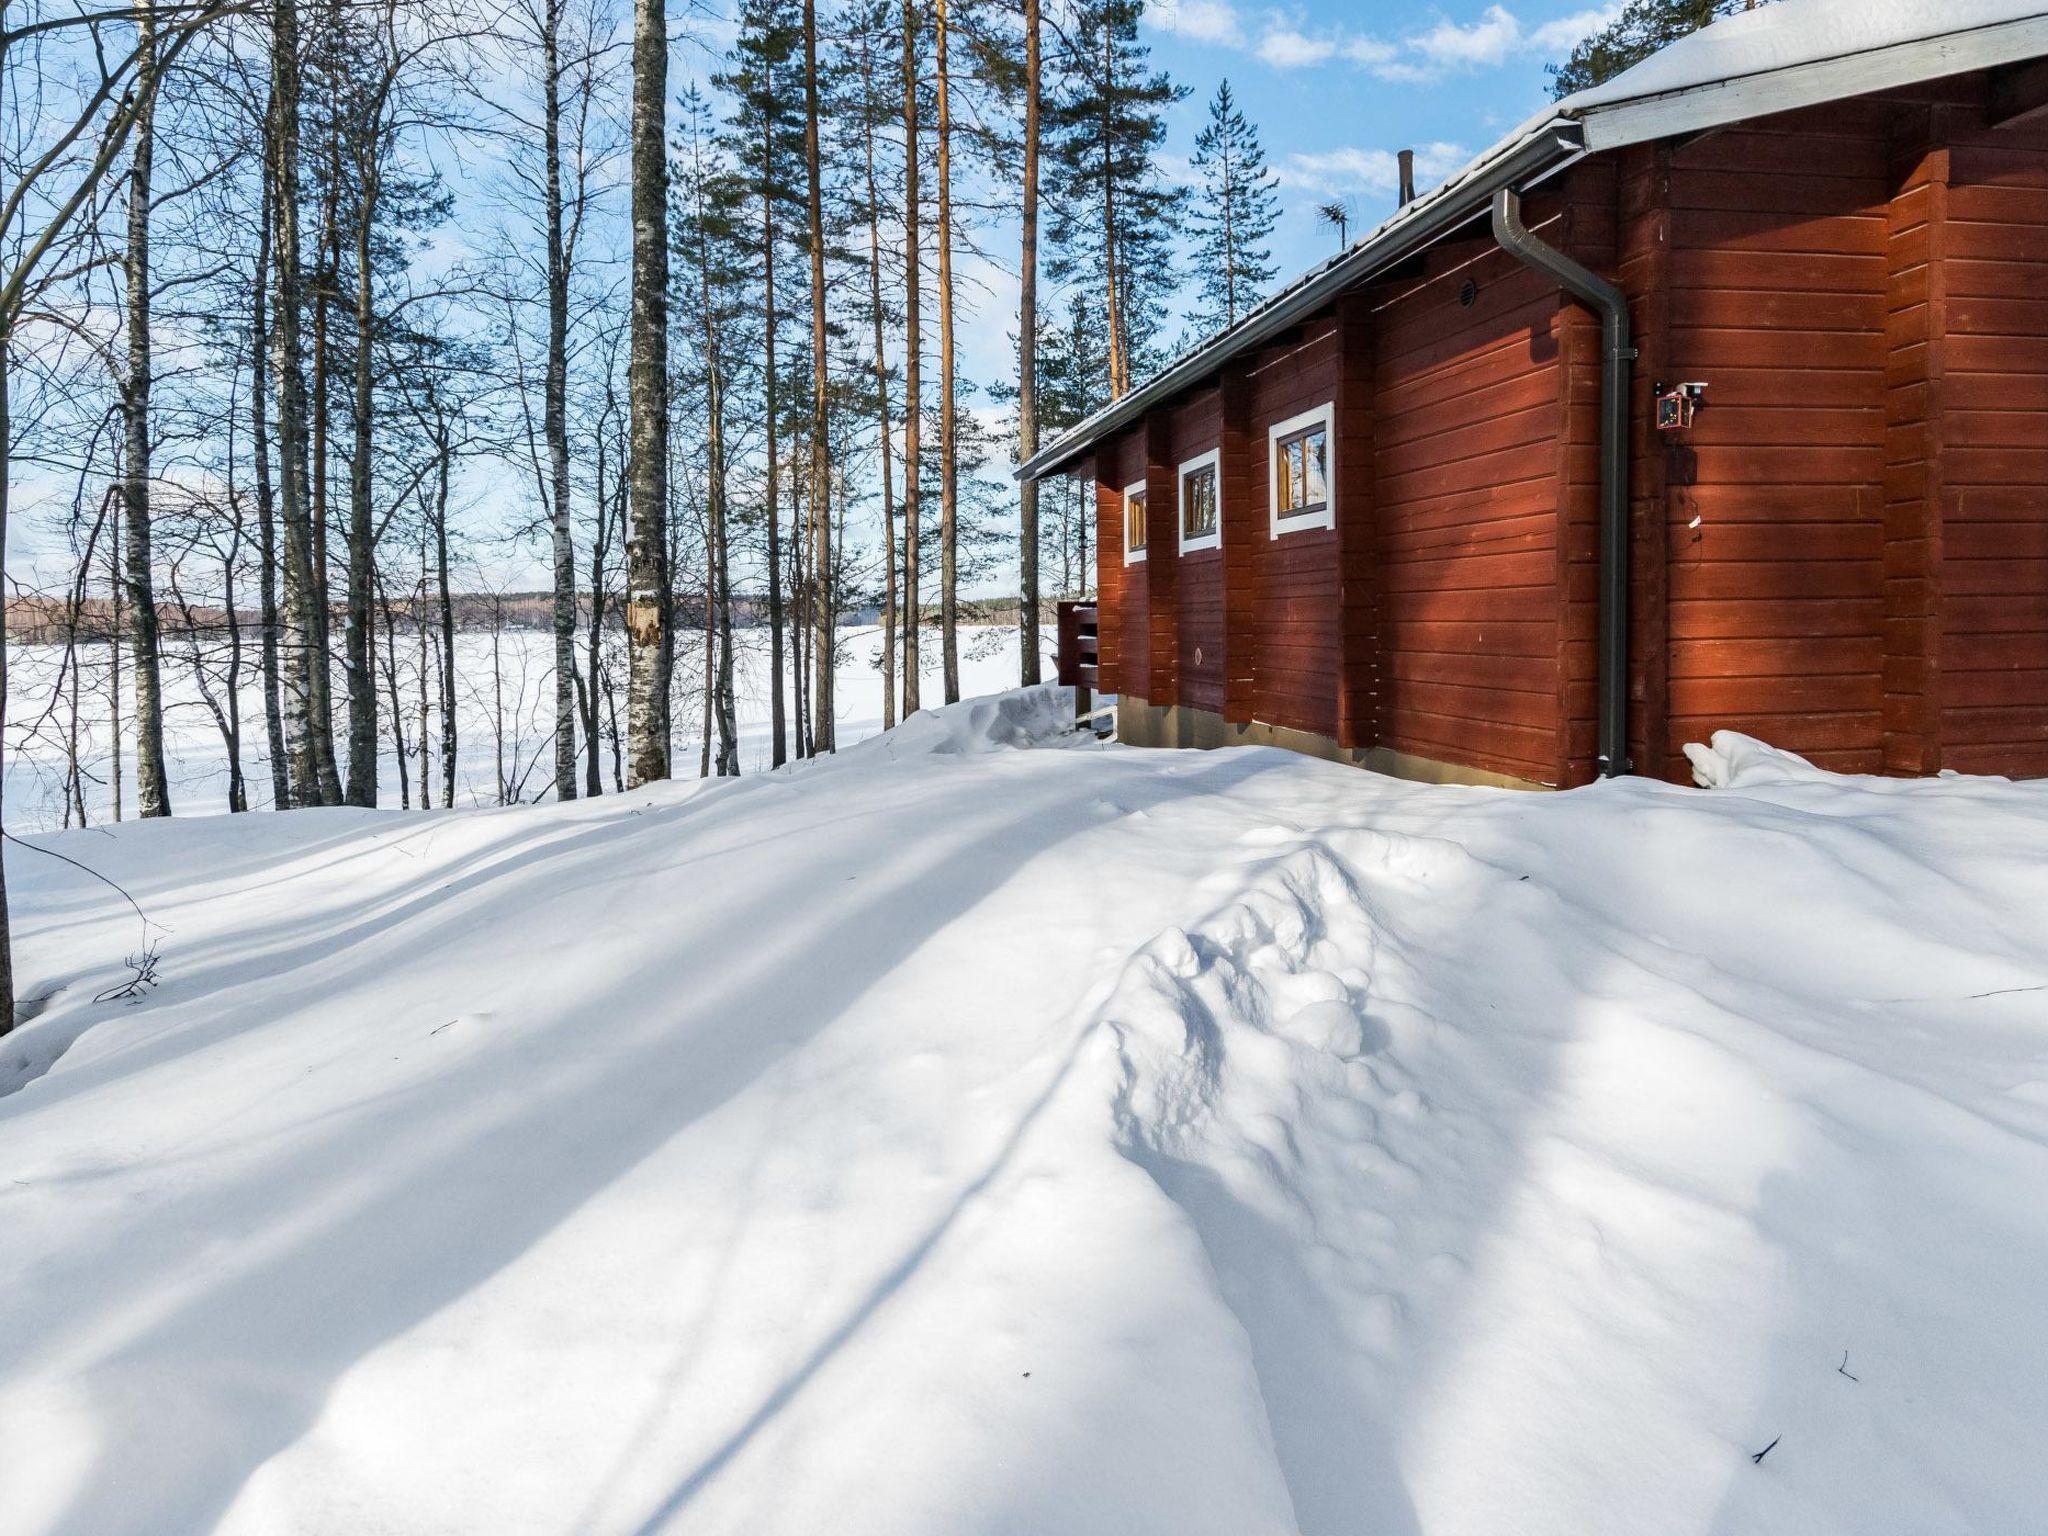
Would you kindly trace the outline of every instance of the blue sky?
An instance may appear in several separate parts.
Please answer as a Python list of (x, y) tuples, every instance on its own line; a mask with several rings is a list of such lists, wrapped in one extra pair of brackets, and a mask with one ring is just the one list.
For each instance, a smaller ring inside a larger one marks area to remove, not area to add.
[(1367, 226), (1391, 211), (1395, 200), (1395, 151), (1404, 146), (1417, 150), (1419, 186), (1430, 186), (1540, 106), (1549, 94), (1545, 63), (1562, 60), (1576, 42), (1620, 8), (1581, 0), (1526, 0), (1514, 5), (1479, 0), (1351, 5), (1331, 0), (1278, 8), (1235, 0), (1155, 0), (1144, 23), (1156, 59), (1192, 92), (1174, 111), (1169, 148), (1178, 156), (1188, 154), (1218, 80), (1228, 77), (1243, 109), (1259, 128), (1287, 210), (1278, 239), (1282, 271), (1288, 274), (1334, 251), (1336, 234), (1315, 224), (1314, 205), (1340, 195), (1353, 203)]
[[(1438, 0), (1385, 0), (1361, 5), (1328, 0), (1276, 7), (1247, 0), (1151, 0), (1142, 26), (1154, 60), (1189, 92), (1171, 111), (1165, 156), (1168, 173), (1181, 175), (1219, 80), (1229, 79), (1240, 108), (1257, 127), (1278, 187), (1283, 212), (1273, 249), (1281, 283), (1337, 250), (1338, 234), (1315, 218), (1317, 206), (1341, 197), (1354, 214), (1349, 233), (1354, 239), (1396, 206), (1398, 149), (1415, 149), (1419, 189), (1434, 185), (1550, 99), (1545, 64), (1564, 60), (1576, 42), (1619, 12), (1619, 0)], [(973, 264), (972, 277), (983, 295), (962, 329), (963, 367), (971, 379), (990, 380), (1010, 370), (1015, 320), (1015, 230), (1003, 223), (978, 236), (993, 262)], [(1169, 341), (1181, 334), (1177, 315), (1167, 328)]]

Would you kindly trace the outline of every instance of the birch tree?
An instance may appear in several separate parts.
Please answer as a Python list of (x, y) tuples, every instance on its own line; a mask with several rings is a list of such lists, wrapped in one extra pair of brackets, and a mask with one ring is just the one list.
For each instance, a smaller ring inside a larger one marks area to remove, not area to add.
[(667, 39), (664, 0), (635, 0), (632, 62), (631, 169), (632, 274), (629, 373), (630, 431), (627, 637), (628, 641), (628, 787), (667, 778), (670, 772), (670, 690), (673, 659), (672, 602), (667, 573), (667, 349), (668, 221), (665, 116), (667, 89)]

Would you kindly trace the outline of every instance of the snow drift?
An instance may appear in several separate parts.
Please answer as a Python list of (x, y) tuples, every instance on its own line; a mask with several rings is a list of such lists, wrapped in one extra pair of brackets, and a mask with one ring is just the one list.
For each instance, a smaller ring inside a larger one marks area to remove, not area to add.
[(106, 889), (52, 860), (14, 858), (27, 990), (51, 1000), (11, 1049), (55, 1063), (0, 1102), (0, 1527), (8, 1531), (1152, 1533), (2023, 1532), (2045, 1528), (2048, 1426), (2048, 790), (1993, 781), (1862, 782), (1716, 739), (1715, 794), (1627, 780), (1556, 796), (1406, 785), (1272, 751), (1131, 752), (1057, 734), (1064, 702), (1050, 688), (953, 707), (807, 770), (507, 813), (304, 813), (128, 827), (49, 843), (123, 883), (163, 929), (161, 988), (139, 1004), (97, 1004), (138, 924)]

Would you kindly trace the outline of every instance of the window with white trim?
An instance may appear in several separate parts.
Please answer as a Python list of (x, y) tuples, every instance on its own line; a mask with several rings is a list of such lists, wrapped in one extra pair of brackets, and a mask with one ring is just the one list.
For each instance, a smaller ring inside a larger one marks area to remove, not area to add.
[(1219, 548), (1221, 527), (1220, 450), (1211, 450), (1179, 465), (1178, 477), (1179, 523), (1179, 550), (1183, 553)]
[(1327, 404), (1273, 425), (1269, 430), (1271, 528), (1273, 537), (1300, 529), (1334, 527), (1332, 490), (1333, 476), (1331, 449), (1334, 404)]
[(1141, 481), (1126, 487), (1123, 493), (1124, 513), (1125, 560), (1127, 564), (1146, 559), (1147, 541), (1147, 482)]

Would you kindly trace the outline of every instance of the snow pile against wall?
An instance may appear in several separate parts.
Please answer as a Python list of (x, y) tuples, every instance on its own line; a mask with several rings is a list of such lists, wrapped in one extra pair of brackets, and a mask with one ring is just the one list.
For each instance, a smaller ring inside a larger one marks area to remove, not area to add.
[(2042, 1529), (2048, 1435), (2048, 785), (1840, 779), (1717, 737), (1715, 794), (1626, 779), (1550, 796), (1409, 785), (1275, 751), (976, 750), (1050, 729), (1039, 692), (932, 712), (925, 750), (565, 806), (410, 816), (326, 812), (125, 827), (53, 841), (121, 881), (164, 928), (162, 986), (139, 1005), (92, 1004), (134, 942), (135, 915), (75, 871), (24, 855), (12, 862), (24, 983), (71, 1048), (0, 1107), (0, 1530), (25, 1533), (296, 1532), (1174, 1536), (1583, 1536), (1586, 1532), (2016, 1533)]
[(1074, 735), (1075, 709), (1072, 690), (1057, 684), (1042, 684), (920, 710), (903, 721), (895, 730), (869, 738), (847, 751), (891, 761), (922, 755), (957, 755), (1044, 746)]

